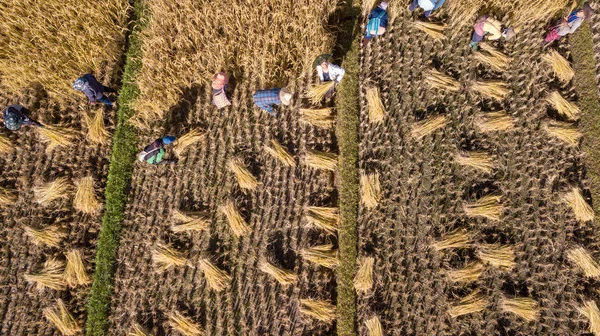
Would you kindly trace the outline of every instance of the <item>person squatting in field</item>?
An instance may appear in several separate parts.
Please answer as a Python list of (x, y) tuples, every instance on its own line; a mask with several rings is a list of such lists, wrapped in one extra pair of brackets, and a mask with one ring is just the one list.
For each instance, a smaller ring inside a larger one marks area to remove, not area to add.
[(413, 0), (409, 8), (411, 12), (415, 10), (418, 7), (422, 8), (425, 12), (424, 13), (424, 17), (427, 18), (430, 16), (433, 11), (438, 9), (439, 8), (444, 4), (445, 0)]
[(72, 86), (75, 90), (82, 92), (87, 96), (90, 105), (92, 105), (99, 101), (112, 108), (113, 104), (111, 100), (104, 93), (115, 92), (114, 90), (99, 83), (95, 77), (91, 74), (87, 74), (80, 77), (75, 80)]
[(583, 7), (574, 11), (560, 21), (554, 26), (549, 29), (550, 31), (545, 38), (545, 42), (548, 43), (557, 40), (566, 35), (574, 32), (580, 27), (584, 20), (588, 19), (592, 16), (593, 11), (588, 2), (583, 3)]
[(172, 159), (164, 159), (166, 152), (165, 146), (172, 143), (177, 139), (173, 136), (166, 136), (156, 140), (144, 148), (144, 150), (138, 154), (138, 160), (141, 162), (146, 162), (154, 165), (165, 164), (173, 164), (178, 162), (178, 158)]
[(340, 83), (345, 74), (345, 70), (341, 67), (332, 63), (328, 62), (329, 58), (333, 55), (329, 54), (322, 54), (324, 55), (319, 55), (313, 63), (313, 67), (316, 67), (320, 82), (328, 82), (333, 81), (334, 85), (326, 94), (326, 99), (330, 99), (333, 94), (334, 94), (336, 86)]
[(276, 115), (274, 108), (274, 106), (284, 105), (286, 106), (290, 105), (293, 95), (288, 89), (284, 87), (285, 88), (275, 88), (264, 90), (260, 90), (256, 91), (253, 95), (253, 100), (256, 106), (274, 116)]
[(227, 97), (226, 92), (228, 86), (229, 78), (226, 73), (222, 72), (218, 72), (220, 73), (215, 74), (213, 78), (212, 86), (213, 92), (213, 99), (212, 103), (219, 109), (223, 108), (227, 106), (231, 105), (231, 103)]
[(376, 8), (371, 11), (368, 17), (368, 21), (363, 42), (363, 47), (366, 47), (369, 41), (373, 38), (384, 34), (386, 31), (388, 23), (388, 15), (387, 11), (388, 3), (387, 1), (382, 1)]
[(31, 112), (23, 106), (16, 104), (7, 107), (4, 111), (4, 124), (6, 128), (12, 131), (17, 131), (23, 126), (31, 126), (44, 127), (43, 125), (33, 119), (29, 118)]
[(474, 51), (478, 50), (477, 44), (487, 35), (487, 39), (492, 41), (497, 40), (503, 37), (507, 40), (510, 40), (515, 34), (513, 27), (503, 28), (502, 23), (488, 15), (485, 15), (478, 18), (474, 26), (473, 25), (474, 31), (472, 39), (469, 45)]

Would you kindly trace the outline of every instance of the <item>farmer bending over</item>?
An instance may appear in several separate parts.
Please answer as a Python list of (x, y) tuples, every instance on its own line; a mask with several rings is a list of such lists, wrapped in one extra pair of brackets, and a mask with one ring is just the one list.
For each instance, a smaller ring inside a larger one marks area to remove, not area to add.
[(588, 2), (584, 2), (583, 8), (575, 10), (568, 16), (564, 18), (555, 26), (550, 28), (550, 32), (548, 34), (545, 38), (545, 42), (548, 43), (557, 40), (566, 35), (574, 32), (580, 27), (584, 20), (588, 19), (592, 16), (593, 11)]
[(177, 139), (173, 136), (166, 136), (156, 140), (144, 148), (142, 152), (138, 154), (138, 159), (142, 162), (146, 162), (154, 165), (165, 164), (173, 164), (178, 162), (178, 159), (171, 159), (169, 160), (163, 159), (166, 153), (164, 146), (168, 145), (174, 142)]
[(213, 104), (219, 109), (223, 108), (227, 106), (232, 105), (226, 95), (229, 77), (224, 72), (220, 72), (215, 74), (213, 78), (212, 86), (213, 92)]
[(254, 93), (253, 98), (255, 105), (261, 109), (266, 111), (275, 117), (276, 114), (273, 106), (286, 105), (284, 106), (290, 105), (293, 95), (288, 89), (284, 87), (285, 88), (276, 88), (265, 90), (259, 90)]
[(115, 92), (114, 90), (99, 83), (95, 77), (91, 74), (87, 74), (83, 76), (76, 79), (72, 86), (76, 90), (84, 93), (87, 97), (90, 105), (96, 104), (98, 101), (103, 103), (109, 107), (113, 108), (113, 102), (103, 93)]
[(12, 131), (17, 131), (23, 126), (31, 126), (44, 127), (43, 125), (34, 120), (29, 117), (30, 111), (24, 107), (18, 104), (14, 104), (7, 107), (4, 111), (4, 124), (6, 128)]
[(478, 50), (477, 44), (487, 35), (487, 39), (492, 41), (497, 40), (503, 37), (507, 40), (511, 39), (515, 35), (513, 27), (510, 27), (505, 29), (499, 21), (487, 15), (485, 15), (478, 18), (474, 26), (474, 33), (471, 41), (469, 45), (474, 51)]
[(425, 18), (428, 18), (434, 10), (436, 10), (442, 6), (444, 4), (445, 0), (413, 0), (409, 8), (411, 12), (415, 10), (418, 7), (422, 8), (425, 12), (424, 13)]
[(318, 56), (313, 64), (313, 67), (316, 67), (319, 78), (321, 82), (327, 82), (334, 81), (334, 86), (327, 92), (326, 97), (328, 100), (334, 94), (335, 88), (343, 78), (345, 73), (345, 70), (339, 66), (328, 62), (328, 60), (331, 56), (331, 54), (325, 54)]
[(388, 2), (382, 1), (377, 8), (373, 9), (369, 15), (368, 20), (365, 36), (363, 40), (363, 47), (366, 47), (369, 41), (373, 38), (384, 34), (387, 28), (388, 22), (388, 14), (387, 12)]

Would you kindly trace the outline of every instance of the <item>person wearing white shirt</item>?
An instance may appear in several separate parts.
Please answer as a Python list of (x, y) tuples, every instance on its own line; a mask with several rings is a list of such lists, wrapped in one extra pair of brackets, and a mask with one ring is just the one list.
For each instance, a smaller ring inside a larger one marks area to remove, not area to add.
[(345, 74), (345, 70), (341, 67), (332, 63), (328, 62), (330, 55), (321, 55), (317, 60), (317, 65), (316, 67), (320, 81), (325, 82), (334, 81), (334, 85), (325, 96), (328, 100), (333, 95), (335, 88), (341, 81)]

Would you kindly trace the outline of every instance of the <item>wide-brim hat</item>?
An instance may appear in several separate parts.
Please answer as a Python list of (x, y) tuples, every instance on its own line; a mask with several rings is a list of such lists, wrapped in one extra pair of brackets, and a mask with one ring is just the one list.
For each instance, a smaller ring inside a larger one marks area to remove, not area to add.
[(285, 87), (280, 90), (279, 95), (281, 101), (283, 105), (290, 105), (290, 104), (292, 100), (293, 93), (288, 89)]
[(313, 68), (317, 68), (316, 67), (324, 62), (328, 61), (329, 58), (331, 58), (332, 54), (322, 54), (318, 56), (317, 57), (313, 63)]

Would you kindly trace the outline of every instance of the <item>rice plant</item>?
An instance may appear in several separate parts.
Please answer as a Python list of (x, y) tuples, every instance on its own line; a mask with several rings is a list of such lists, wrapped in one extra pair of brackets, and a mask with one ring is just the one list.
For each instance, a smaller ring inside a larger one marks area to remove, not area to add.
[(335, 118), (332, 112), (332, 108), (320, 108), (318, 109), (299, 109), (300, 115), (300, 120), (301, 120), (314, 126), (324, 128), (332, 128), (335, 122)]
[(269, 262), (265, 259), (261, 259), (259, 262), (259, 270), (269, 275), (274, 279), (280, 284), (284, 286), (290, 285), (296, 282), (298, 277), (294, 272), (279, 267)]
[(452, 317), (457, 317), (463, 315), (475, 313), (483, 310), (490, 303), (485, 299), (484, 299), (479, 290), (475, 290), (463, 298), (455, 305), (449, 310), (449, 315)]
[(383, 336), (383, 329), (379, 319), (377, 316), (373, 316), (373, 317), (365, 321), (365, 325), (367, 329), (368, 333), (368, 336)]
[(185, 232), (189, 233), (193, 232), (202, 231), (208, 228), (209, 224), (210, 224), (206, 218), (193, 214), (185, 213), (175, 209), (172, 214), (172, 217), (174, 222), (171, 228), (174, 233), (178, 233)]
[(308, 150), (305, 155), (304, 160), (308, 166), (316, 169), (320, 169), (334, 171), (336, 170), (338, 162), (338, 155), (334, 153), (330, 153), (316, 150)]
[(325, 322), (333, 322), (336, 318), (336, 306), (327, 301), (321, 300), (304, 299), (300, 299), (300, 312), (313, 318)]
[(574, 186), (571, 191), (567, 193), (563, 196), (563, 201), (570, 206), (577, 220), (581, 222), (585, 222), (594, 220), (594, 213), (593, 209), (584, 199), (580, 189)]
[(539, 316), (539, 312), (538, 303), (534, 300), (530, 298), (522, 297), (511, 299), (503, 299), (500, 304), (500, 308), (505, 312), (509, 312), (515, 314), (520, 317), (528, 321), (532, 321), (536, 320)]
[(128, 336), (150, 336), (150, 334), (140, 325), (136, 323), (133, 323), (127, 335)]
[(377, 172), (372, 174), (368, 174), (361, 173), (360, 180), (360, 199), (363, 205), (368, 208), (375, 208), (379, 203), (381, 199), (381, 188), (379, 179), (379, 175)]
[(338, 230), (339, 216), (339, 208), (333, 207), (324, 207), (308, 206), (307, 209), (307, 213), (306, 218), (308, 222), (316, 227), (324, 230), (330, 233), (334, 233)]
[(366, 292), (372, 288), (374, 283), (373, 278), (373, 274), (374, 258), (370, 257), (363, 257), (358, 259), (358, 269), (355, 276), (354, 281), (354, 287), (357, 291), (362, 292)]
[(420, 21), (415, 21), (414, 24), (417, 29), (424, 32), (435, 40), (445, 39), (446, 37), (444, 34), (444, 30), (447, 29), (447, 26), (442, 24), (437, 24), (428, 22)]
[(71, 189), (71, 185), (68, 178), (64, 177), (59, 177), (59, 178), (42, 186), (34, 188), (34, 195), (37, 203), (40, 204), (45, 205), (57, 199), (65, 198), (69, 198), (69, 193)]
[(505, 99), (509, 95), (510, 91), (508, 84), (500, 81), (477, 81), (471, 86), (471, 90), (475, 91), (485, 97), (496, 100), (501, 101)]
[(71, 287), (75, 287), (79, 285), (87, 285), (92, 281), (86, 272), (81, 252), (78, 250), (71, 250), (65, 254), (67, 261), (64, 273), (64, 277), (67, 285)]
[(198, 142), (204, 138), (204, 133), (199, 129), (193, 129), (184, 135), (178, 138), (173, 146), (173, 150), (176, 155), (179, 156), (191, 145)]
[(516, 121), (513, 117), (509, 116), (505, 111), (499, 111), (495, 112), (491, 112), (479, 114), (475, 124), (481, 131), (485, 132), (506, 131), (514, 129)]
[(448, 271), (447, 274), (449, 280), (453, 282), (457, 282), (466, 283), (476, 281), (480, 277), (484, 270), (484, 266), (480, 263), (474, 262), (461, 269)]
[(564, 82), (568, 82), (572, 79), (574, 75), (574, 71), (570, 64), (559, 52), (554, 49), (550, 49), (550, 51), (542, 56), (542, 60), (551, 66), (553, 71), (556, 76), (560, 80)]
[(35, 283), (38, 290), (42, 290), (46, 288), (57, 290), (63, 290), (66, 288), (66, 284), (65, 280), (63, 276), (64, 267), (64, 263), (54, 258), (49, 258), (44, 264), (43, 268), (38, 272), (33, 274), (27, 273), (24, 276), (25, 280), (31, 283)]
[(473, 151), (466, 153), (457, 153), (455, 157), (455, 161), (459, 164), (465, 166), (471, 167), (479, 170), (485, 173), (491, 173), (494, 167), (494, 164), (492, 158), (489, 153), (480, 151)]
[(458, 229), (446, 234), (442, 238), (431, 245), (434, 249), (438, 251), (446, 249), (455, 248), (466, 248), (470, 246), (471, 235), (464, 229)]
[(227, 287), (231, 280), (231, 277), (224, 271), (215, 266), (210, 260), (206, 259), (201, 259), (199, 262), (199, 267), (203, 272), (206, 280), (210, 288), (216, 291), (221, 291)]
[(87, 127), (88, 131), (86, 138), (93, 143), (104, 145), (108, 144), (108, 140), (109, 132), (106, 130), (104, 122), (103, 109), (100, 108), (96, 110), (93, 118), (88, 115), (87, 113), (83, 113), (83, 117), (84, 123)]
[(203, 336), (204, 334), (199, 324), (195, 322), (190, 318), (186, 316), (175, 310), (167, 314), (168, 320), (168, 324), (172, 329), (181, 334), (185, 336)]
[(303, 258), (307, 260), (327, 268), (336, 268), (339, 262), (337, 255), (337, 250), (333, 249), (333, 245), (329, 244), (324, 245), (320, 245), (302, 249), (300, 253)]
[(84, 213), (89, 214), (94, 214), (101, 208), (101, 204), (98, 200), (95, 195), (94, 188), (94, 182), (93, 177), (89, 176), (88, 177), (82, 178), (77, 185), (77, 189), (73, 203), (75, 209)]
[(45, 125), (45, 127), (41, 128), (40, 127), (36, 128), (40, 136), (41, 142), (47, 144), (46, 152), (49, 153), (55, 149), (59, 147), (68, 147), (73, 146), (75, 142), (76, 132), (72, 130), (65, 127), (53, 125)]
[(368, 107), (369, 120), (376, 123), (382, 121), (385, 116), (385, 109), (382, 101), (380, 96), (379, 87), (371, 87), (366, 89), (367, 109)]
[(515, 258), (515, 254), (512, 246), (507, 245), (487, 244), (483, 244), (478, 247), (477, 251), (477, 255), (480, 260), (485, 263), (503, 270), (511, 270), (516, 265)]
[(464, 203), (463, 208), (468, 217), (481, 217), (496, 221), (500, 220), (503, 208), (500, 202), (502, 196), (498, 195), (487, 195), (472, 203)]
[(586, 277), (592, 278), (596, 278), (600, 277), (600, 268), (598, 264), (588, 252), (582, 247), (578, 247), (567, 251), (567, 257), (570, 261), (581, 269)]
[(265, 151), (274, 158), (282, 164), (289, 167), (295, 167), (296, 163), (294, 157), (280, 144), (275, 140), (271, 140), (271, 146), (265, 146)]
[(0, 153), (4, 154), (8, 154), (12, 152), (13, 148), (13, 145), (8, 138), (5, 137), (0, 135)]
[(552, 124), (546, 125), (544, 126), (544, 130), (551, 136), (560, 140), (564, 142), (570, 146), (577, 146), (579, 143), (583, 135), (579, 130), (570, 123), (558, 122), (552, 122)]
[(0, 205), (11, 205), (17, 201), (17, 195), (16, 191), (11, 190), (1, 187), (0, 188)]
[(220, 210), (226, 217), (230, 227), (233, 233), (236, 237), (240, 237), (250, 232), (252, 230), (248, 225), (235, 205), (232, 200), (228, 200), (226, 203), (219, 208)]
[(77, 323), (73, 316), (69, 313), (61, 299), (57, 299), (55, 307), (51, 308), (46, 308), (43, 310), (43, 314), (63, 335), (68, 336), (80, 334), (82, 331), (82, 329)]
[(447, 118), (441, 114), (440, 116), (432, 117), (423, 120), (416, 123), (412, 126), (411, 134), (414, 138), (419, 139), (423, 138), (427, 135), (431, 134), (437, 130), (444, 127), (448, 122)]
[(430, 69), (426, 74), (425, 81), (427, 84), (434, 88), (453, 92), (457, 92), (461, 90), (461, 86), (460, 82), (453, 78), (449, 76), (442, 73), (435, 69)]
[(583, 306), (578, 308), (579, 313), (585, 316), (589, 321), (589, 331), (595, 335), (593, 336), (600, 336), (600, 312), (597, 306), (595, 301), (591, 300), (585, 302)]
[(160, 244), (160, 243), (152, 250), (152, 261), (159, 271), (164, 271), (172, 267), (176, 267), (189, 265), (188, 259), (180, 252), (168, 245)]
[(580, 111), (579, 107), (563, 98), (556, 90), (550, 94), (546, 100), (559, 114), (571, 120), (577, 120), (581, 111)]
[(43, 229), (38, 230), (28, 226), (24, 227), (26, 235), (30, 237), (33, 243), (34, 244), (39, 246), (44, 245), (51, 247), (58, 247), (61, 241), (66, 237), (65, 233), (61, 232), (59, 226), (50, 226)]
[(251, 172), (244, 166), (244, 161), (240, 158), (235, 158), (228, 161), (228, 167), (231, 172), (233, 172), (239, 185), (241, 189), (250, 190), (255, 190), (259, 183), (255, 176), (253, 176)]
[(335, 81), (328, 81), (326, 82), (320, 83), (312, 86), (306, 93), (306, 97), (310, 99), (311, 103), (314, 105), (319, 105), (328, 92), (332, 89), (335, 84)]

